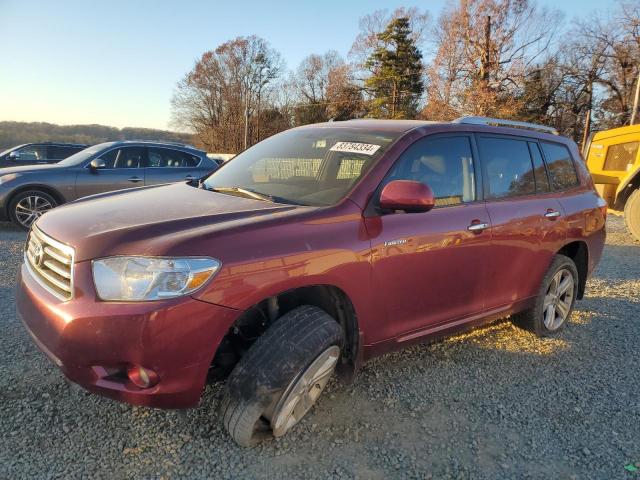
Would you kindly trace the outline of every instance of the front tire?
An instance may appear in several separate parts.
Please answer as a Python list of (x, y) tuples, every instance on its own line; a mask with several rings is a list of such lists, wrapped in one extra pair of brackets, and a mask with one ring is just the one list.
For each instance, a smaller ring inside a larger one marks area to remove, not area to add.
[(277, 320), (251, 347), (238, 363), (228, 378), (226, 391), (222, 404), (223, 421), (228, 432), (237, 443), (243, 446), (251, 446), (270, 436), (282, 436), (302, 419), (317, 400), (337, 366), (342, 342), (342, 328), (332, 317), (318, 307), (306, 305), (292, 310)]
[(568, 257), (559, 254), (554, 256), (551, 264), (543, 280), (534, 304), (531, 308), (512, 316), (512, 321), (517, 325), (532, 332), (541, 337), (553, 335), (564, 329), (573, 309), (578, 292), (578, 273), (574, 262)]
[(20, 192), (11, 199), (8, 211), (10, 219), (13, 223), (24, 230), (29, 230), (32, 224), (41, 216), (49, 210), (57, 206), (57, 201), (48, 193), (38, 190), (30, 190), (28, 191)]
[(625, 202), (624, 215), (626, 225), (631, 234), (634, 236), (636, 240), (640, 241), (640, 189), (636, 189)]

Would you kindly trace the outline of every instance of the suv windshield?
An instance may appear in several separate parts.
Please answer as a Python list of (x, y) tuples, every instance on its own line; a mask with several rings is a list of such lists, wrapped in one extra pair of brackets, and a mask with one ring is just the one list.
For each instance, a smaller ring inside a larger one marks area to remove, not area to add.
[(375, 162), (399, 134), (395, 132), (380, 132), (342, 127), (320, 127), (290, 130), (264, 140), (239, 155), (208, 177), (204, 183), (204, 188), (220, 192), (266, 199), (282, 203), (319, 206), (329, 206), (339, 201)]

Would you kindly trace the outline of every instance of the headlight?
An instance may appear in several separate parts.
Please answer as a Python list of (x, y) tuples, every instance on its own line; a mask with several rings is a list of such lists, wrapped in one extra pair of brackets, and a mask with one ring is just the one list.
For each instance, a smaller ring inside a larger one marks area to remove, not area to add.
[(19, 177), (22, 174), (16, 173), (14, 173), (12, 174), (1, 175), (0, 178), (0, 184), (6, 183), (15, 179)]
[(94, 281), (98, 295), (102, 300), (123, 301), (147, 301), (171, 298), (189, 294), (196, 290), (209, 280), (219, 269), (221, 264), (218, 260), (211, 258), (170, 258), (122, 256), (94, 260), (92, 264)]

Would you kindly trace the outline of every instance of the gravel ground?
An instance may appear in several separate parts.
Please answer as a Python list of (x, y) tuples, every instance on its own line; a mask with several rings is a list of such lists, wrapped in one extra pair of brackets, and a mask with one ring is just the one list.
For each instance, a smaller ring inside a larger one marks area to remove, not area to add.
[(640, 382), (638, 374), (640, 311), (640, 247), (625, 230), (621, 218), (609, 216), (607, 247), (595, 277), (589, 282), (587, 298), (578, 304), (569, 327), (558, 338), (541, 340), (503, 321), (433, 345), (414, 347), (368, 363), (352, 386), (332, 382), (314, 410), (289, 435), (248, 450), (234, 445), (224, 431), (217, 410), (221, 395), (221, 385), (209, 385), (200, 407), (186, 411), (164, 411), (132, 407), (92, 395), (68, 382), (33, 344), (14, 313), (13, 280), (19, 263), (24, 235), (8, 226), (0, 226), (0, 323), (3, 339), (0, 349), (0, 478), (381, 478), (554, 478), (615, 479), (640, 477), (623, 469), (629, 462), (640, 462)]

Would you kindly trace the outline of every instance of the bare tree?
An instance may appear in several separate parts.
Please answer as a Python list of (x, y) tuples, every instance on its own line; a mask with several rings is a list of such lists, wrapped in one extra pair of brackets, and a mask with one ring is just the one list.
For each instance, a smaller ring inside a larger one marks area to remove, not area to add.
[(329, 51), (322, 55), (312, 54), (303, 60), (297, 70), (292, 82), (298, 97), (298, 103), (295, 107), (295, 124), (303, 124), (326, 121), (330, 119), (348, 119), (358, 115), (362, 109), (362, 96), (360, 90), (355, 84), (350, 66), (346, 64), (336, 51)]
[(210, 151), (222, 151), (235, 153), (258, 141), (264, 137), (260, 129), (263, 105), (269, 93), (268, 87), (278, 78), (282, 69), (282, 62), (278, 52), (270, 48), (265, 40), (255, 36), (237, 38), (221, 45), (213, 51), (205, 52), (192, 69), (177, 85), (172, 100), (172, 124), (189, 130), (195, 133), (202, 144)]
[(456, 6), (446, 9), (440, 18), (434, 33), (437, 43), (435, 58), (427, 70), (429, 98), (423, 116), (450, 117), (464, 114), (514, 116), (520, 107), (516, 99), (528, 68), (545, 56), (558, 27), (561, 15), (539, 8), (528, 0), (461, 0)]

